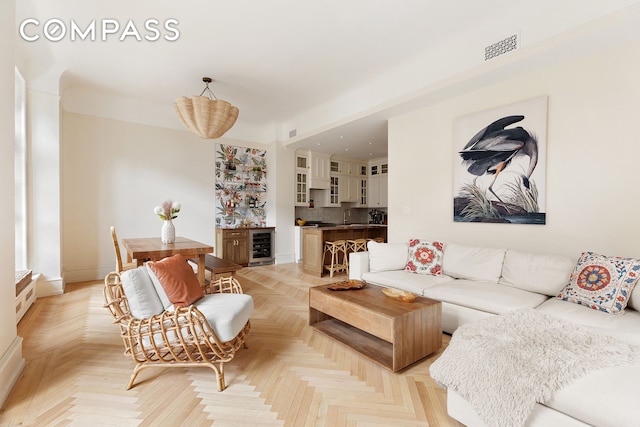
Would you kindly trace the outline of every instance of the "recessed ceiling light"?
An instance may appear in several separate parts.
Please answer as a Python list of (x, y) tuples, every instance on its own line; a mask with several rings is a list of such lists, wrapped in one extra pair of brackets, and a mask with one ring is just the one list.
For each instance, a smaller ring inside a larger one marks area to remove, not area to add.
[(348, 151), (349, 151), (349, 148), (346, 148), (343, 150)]
[(374, 153), (369, 153), (369, 156), (372, 156), (373, 154)]
[(373, 142), (369, 142), (369, 145), (373, 145)]
[(317, 147), (318, 146), (322, 145), (320, 143), (316, 143)]
[(341, 135), (338, 137), (341, 139), (343, 139), (343, 136)]

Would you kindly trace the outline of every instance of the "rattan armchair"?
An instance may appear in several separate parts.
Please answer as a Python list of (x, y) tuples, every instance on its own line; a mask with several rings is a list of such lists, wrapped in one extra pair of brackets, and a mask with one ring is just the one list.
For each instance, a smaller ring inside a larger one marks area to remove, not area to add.
[[(119, 328), (125, 349), (125, 355), (130, 355), (136, 364), (133, 370), (127, 389), (131, 388), (139, 372), (147, 367), (187, 367), (198, 366), (209, 367), (215, 371), (219, 391), (225, 390), (224, 364), (232, 360), (239, 349), (244, 346), (250, 327), (248, 320), (240, 332), (231, 340), (224, 342), (220, 340), (201, 311), (192, 305), (172, 311), (165, 311), (149, 318), (137, 319), (132, 316), (119, 273), (111, 272), (105, 278), (104, 294), (106, 302), (105, 306), (110, 312)], [(224, 293), (242, 294), (243, 292), (239, 282), (235, 278), (223, 277), (206, 285), (203, 289), (205, 294)]]

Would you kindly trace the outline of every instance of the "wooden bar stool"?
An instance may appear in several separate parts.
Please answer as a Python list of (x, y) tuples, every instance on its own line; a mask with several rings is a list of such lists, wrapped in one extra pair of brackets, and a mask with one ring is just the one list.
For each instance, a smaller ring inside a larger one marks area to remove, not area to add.
[(374, 238), (368, 238), (367, 241), (374, 241), (380, 243), (384, 243), (384, 238), (382, 237), (378, 237)]
[(368, 239), (362, 238), (361, 239), (347, 240), (347, 251), (348, 253), (353, 252), (360, 252), (367, 251), (367, 247), (366, 247)]
[(333, 277), (334, 272), (347, 271), (348, 269), (347, 246), (346, 240), (338, 240), (334, 241), (325, 241), (323, 256), (323, 263), (327, 253), (331, 254), (331, 264), (324, 264), (324, 269), (327, 269), (330, 273), (330, 277)]

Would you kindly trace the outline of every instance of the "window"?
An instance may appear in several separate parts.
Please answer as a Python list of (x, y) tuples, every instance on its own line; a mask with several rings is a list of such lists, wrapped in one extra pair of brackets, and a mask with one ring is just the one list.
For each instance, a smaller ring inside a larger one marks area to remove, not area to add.
[(19, 70), (15, 67), (15, 164), (14, 166), (15, 174), (15, 271), (28, 269), (27, 264), (27, 151), (26, 128), (26, 84), (22, 75)]

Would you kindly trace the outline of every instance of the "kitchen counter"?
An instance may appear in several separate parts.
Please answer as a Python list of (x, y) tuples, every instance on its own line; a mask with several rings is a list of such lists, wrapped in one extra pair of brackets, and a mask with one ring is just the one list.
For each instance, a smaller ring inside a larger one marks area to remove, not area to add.
[(388, 225), (380, 224), (344, 224), (346, 225), (338, 224), (333, 224), (331, 225), (306, 225), (302, 227), (303, 229), (310, 228), (319, 228), (326, 231), (334, 230), (353, 229), (357, 229), (380, 228), (386, 228)]
[(348, 224), (344, 225), (305, 226), (301, 227), (302, 233), (302, 248), (303, 272), (320, 277), (324, 276), (324, 270), (323, 265), (330, 263), (329, 256), (324, 255), (324, 241), (347, 240), (352, 240), (364, 238), (370, 239), (381, 237), (386, 241), (387, 235), (387, 226), (375, 224)]
[(271, 229), (275, 229), (275, 227), (261, 226), (217, 226), (216, 228), (227, 230), (250, 230), (257, 229), (261, 230), (265, 229), (266, 230)]

